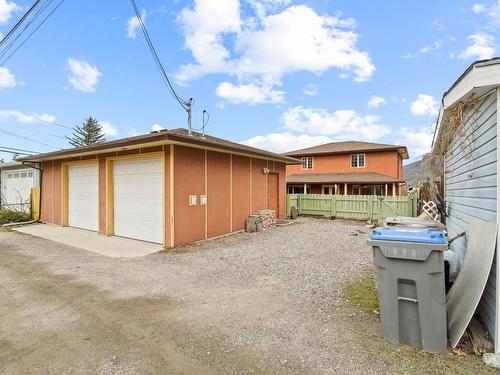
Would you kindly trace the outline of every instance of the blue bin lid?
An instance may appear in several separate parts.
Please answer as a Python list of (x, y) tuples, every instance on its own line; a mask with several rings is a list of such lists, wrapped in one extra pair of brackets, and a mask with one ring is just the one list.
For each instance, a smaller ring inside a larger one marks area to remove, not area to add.
[(372, 240), (398, 241), (419, 243), (440, 244), (446, 244), (447, 240), (443, 231), (429, 228), (416, 228), (394, 227), (386, 227), (382, 228), (377, 228), (372, 231), (370, 238)]

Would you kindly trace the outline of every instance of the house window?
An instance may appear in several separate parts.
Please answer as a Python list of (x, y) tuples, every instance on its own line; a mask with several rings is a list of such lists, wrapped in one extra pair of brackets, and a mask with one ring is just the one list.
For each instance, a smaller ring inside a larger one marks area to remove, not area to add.
[[(288, 185), (288, 194), (304, 194), (304, 185)], [(310, 194), (311, 190), (311, 186), (309, 185), (307, 185), (307, 189), (306, 194)]]
[(382, 195), (383, 187), (382, 185), (353, 185), (352, 188), (352, 194), (355, 195), (373, 195), (380, 196)]
[(311, 157), (303, 157), (302, 160), (302, 169), (304, 170), (308, 170), (313, 169), (313, 158)]
[(365, 167), (365, 154), (352, 154), (351, 157), (351, 167), (354, 168), (360, 168)]

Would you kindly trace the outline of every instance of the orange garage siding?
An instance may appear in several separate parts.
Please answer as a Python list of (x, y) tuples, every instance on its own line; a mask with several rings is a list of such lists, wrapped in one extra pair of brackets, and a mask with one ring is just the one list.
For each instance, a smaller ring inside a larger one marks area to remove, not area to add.
[[(205, 152), (204, 150), (174, 145), (174, 217), (175, 245), (181, 245), (200, 240), (205, 238), (205, 208), (199, 204), (199, 196), (205, 194), (205, 185), (204, 181), (205, 171)], [(196, 195), (198, 199), (197, 206), (189, 206), (189, 195)]]
[(233, 155), (232, 160), (232, 176), (233, 180), (232, 184), (233, 192), (232, 191), (233, 202), (232, 207), (233, 231), (243, 230), (245, 226), (245, 221), (250, 211), (250, 158), (248, 157)]
[(230, 201), (231, 197), (230, 190), (230, 154), (207, 151), (207, 195), (208, 199), (207, 210), (207, 234), (209, 238), (218, 236), (231, 232), (230, 218), (231, 214), (230, 209), (231, 206)]
[(268, 164), (266, 160), (252, 158), (252, 211), (257, 211), (262, 210), (267, 208), (267, 202), (268, 198), (267, 193), (267, 175), (262, 172), (265, 167), (266, 169)]

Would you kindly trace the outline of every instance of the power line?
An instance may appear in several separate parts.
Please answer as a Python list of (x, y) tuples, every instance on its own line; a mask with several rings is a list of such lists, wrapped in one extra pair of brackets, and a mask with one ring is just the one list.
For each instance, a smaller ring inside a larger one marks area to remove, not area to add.
[(17, 29), (31, 13), (33, 11), (40, 1), (41, 0), (36, 0), (33, 4), (28, 10), (14, 26), (5, 36), (0, 42), (0, 46), (2, 46), (9, 38), (12, 34), (14, 34)]
[(141, 15), (137, 6), (135, 0), (131, 0), (132, 5), (143, 34), (147, 42), (150, 51), (152, 55), (156, 65), (160, 73), (170, 92), (178, 102), (184, 110), (186, 110), (189, 115), (192, 104), (192, 99), (188, 100), (181, 99), (175, 90), (167, 75), (165, 70), (154, 47)]
[(15, 148), (10, 147), (6, 146), (0, 146), (1, 149), (8, 149), (14, 151), (24, 152), (33, 153), (38, 153), (40, 152), (30, 150)]
[(61, 0), (52, 10), (41, 22), (23, 41), (16, 49), (1, 62), (0, 61), (0, 66), (4, 66), (6, 62), (8, 62), (13, 55), (28, 41), (31, 37), (47, 20), (59, 7), (66, 0)]
[(0, 55), (0, 59), (4, 57), (14, 44), (23, 34), (39, 16), (54, 0), (49, 0), (48, 3), (43, 6), (36, 12), (32, 18), (24, 27), (15, 37), (9, 44), (5, 49), (3, 53)]
[(16, 155), (32, 155), (32, 153), (28, 153), (22, 152), (12, 151), (0, 148), (0, 152), (9, 153)]
[(66, 137), (59, 135), (54, 134), (47, 132), (37, 130), (33, 129), (29, 129), (25, 127), (18, 127), (18, 129), (27, 130), (25, 131), (33, 132), (44, 135), (50, 136), (52, 137), (66, 140)]
[(37, 140), (32, 139), (28, 137), (26, 137), (10, 132), (0, 129), (0, 132), (8, 135), (12, 136), (29, 141), (31, 142), (40, 144), (54, 149), (60, 149), (62, 148), (55, 147), (53, 146)]
[(42, 119), (43, 118), (39, 118), (36, 120), (38, 120), (45, 123), (59, 127), (71, 130), (75, 129), (74, 128), (70, 126), (55, 122)]

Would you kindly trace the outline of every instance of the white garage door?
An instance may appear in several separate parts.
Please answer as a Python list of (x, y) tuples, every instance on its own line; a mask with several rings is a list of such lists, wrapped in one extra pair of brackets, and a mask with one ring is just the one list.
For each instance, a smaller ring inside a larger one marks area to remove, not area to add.
[(97, 231), (98, 229), (98, 168), (97, 164), (80, 165), (68, 166), (68, 226)]
[(2, 188), (0, 196), (1, 202), (2, 204), (11, 205), (12, 208), (16, 209), (29, 210), (29, 204), (31, 189), (34, 185), (34, 171), (26, 169), (27, 170), (22, 170), (4, 171), (2, 174)]
[(158, 243), (163, 243), (162, 186), (162, 160), (158, 157), (152, 158), (143, 158), (128, 160), (118, 160), (113, 163), (114, 195), (114, 235)]

